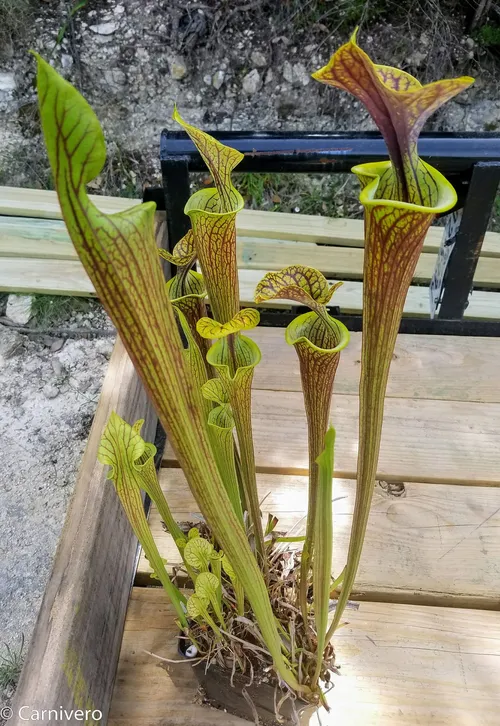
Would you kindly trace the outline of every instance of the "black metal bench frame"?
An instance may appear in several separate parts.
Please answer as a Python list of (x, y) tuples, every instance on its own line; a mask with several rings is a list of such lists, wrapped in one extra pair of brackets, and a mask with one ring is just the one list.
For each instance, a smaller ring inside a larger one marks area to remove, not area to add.
[[(473, 279), (500, 180), (500, 136), (493, 133), (476, 134), (424, 133), (420, 137), (419, 152), (422, 158), (443, 173), (454, 185), (458, 193), (457, 209), (464, 209), (454, 248), (447, 265), (437, 319), (404, 316), (400, 332), (463, 335), (500, 336), (500, 321), (479, 321), (462, 319), (473, 287)], [(246, 132), (209, 132), (223, 143), (238, 149), (245, 155), (237, 170), (243, 172), (346, 173), (356, 164), (387, 159), (387, 149), (381, 136), (375, 132), (327, 133)], [(147, 188), (144, 199), (153, 199), (160, 209), (166, 209), (169, 245), (171, 249), (188, 230), (190, 223), (183, 210), (190, 193), (189, 173), (206, 171), (206, 165), (185, 132), (164, 130), (161, 135), (160, 154), (164, 190)], [(297, 312), (288, 313), (261, 307), (261, 324), (282, 327), (287, 325)], [(338, 309), (334, 313), (352, 330), (362, 330), (362, 314), (345, 315)]]

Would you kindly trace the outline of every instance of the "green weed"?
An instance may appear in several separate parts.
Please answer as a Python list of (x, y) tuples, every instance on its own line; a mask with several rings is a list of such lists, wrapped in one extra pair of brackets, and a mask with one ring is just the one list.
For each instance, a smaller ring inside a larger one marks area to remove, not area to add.
[(500, 48), (500, 26), (491, 24), (485, 24), (476, 31), (475, 36), (475, 41), (481, 46), (487, 48), (493, 48), (497, 49)]
[(46, 329), (59, 326), (68, 321), (72, 314), (79, 313), (86, 313), (94, 306), (98, 305), (97, 302), (86, 298), (67, 296), (59, 296), (43, 295), (33, 295), (31, 310), (33, 317), (31, 324), (35, 327), (42, 329)]
[(24, 647), (24, 636), (22, 636), (20, 648), (17, 650), (13, 649), (7, 645), (5, 647), (5, 654), (0, 656), (0, 691), (4, 691), (8, 689), (14, 689), (17, 685), (22, 669), (24, 657), (23, 653)]
[(335, 217), (346, 216), (352, 217), (360, 214), (356, 190), (356, 180), (349, 175), (326, 175), (242, 173), (234, 175), (234, 183), (244, 198), (248, 208), (282, 212), (295, 212), (305, 214)]

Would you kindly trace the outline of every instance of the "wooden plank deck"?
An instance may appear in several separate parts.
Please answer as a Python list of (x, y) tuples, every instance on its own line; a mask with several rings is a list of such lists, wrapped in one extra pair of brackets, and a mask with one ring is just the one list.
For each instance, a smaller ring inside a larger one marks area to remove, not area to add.
[[(456, 487), (450, 498), (450, 485), (430, 485), (426, 483), (405, 483), (392, 489), (385, 484), (376, 487), (367, 537), (367, 542), (353, 597), (357, 599), (499, 609), (500, 603), (500, 488)], [(308, 477), (260, 474), (258, 478), (259, 495), (264, 513), (271, 512), (279, 518), (278, 530), (289, 531), (293, 526), (295, 535), (304, 535)], [(334, 548), (333, 573), (338, 574), (345, 564), (354, 502), (355, 481), (334, 479)], [(197, 521), (198, 508), (179, 469), (163, 469), (160, 481), (175, 518), (182, 521)], [(170, 535), (165, 532), (157, 509), (153, 506), (150, 515), (150, 524), (161, 554), (171, 566), (179, 563), (179, 555)], [(155, 584), (148, 578), (152, 570), (142, 553), (135, 584)]]
[[(385, 481), (377, 484), (360, 570), (352, 597), (360, 608), (346, 611), (347, 624), (334, 637), (342, 674), (330, 695), (331, 715), (321, 714), (321, 724), (352, 726), (450, 726), (497, 726), (500, 701), (500, 451), (500, 385), (498, 381), (499, 340), (470, 338), (399, 336), (390, 378), (380, 475)], [(187, 665), (166, 666), (144, 651), (175, 659), (175, 633), (172, 614), (162, 591), (145, 585), (151, 584), (149, 564), (141, 554), (128, 615), (110, 719), (111, 726), (173, 726), (179, 724), (244, 725), (239, 719), (195, 705), (196, 683)], [(282, 330), (258, 329), (251, 333), (264, 353), (253, 384), (259, 491), (264, 512), (275, 512), (284, 530), (296, 525), (295, 534), (304, 526), (307, 457), (303, 408), (295, 351), (284, 343)], [(360, 335), (354, 334), (339, 367), (332, 413), (337, 426), (336, 469), (344, 471), (334, 480), (334, 574), (339, 572), (345, 561), (354, 498), (357, 440), (357, 384), (359, 373)], [(189, 521), (198, 509), (170, 450), (159, 478), (175, 517)], [(151, 527), (162, 555), (174, 566), (178, 556), (154, 505), (150, 514)], [(320, 726), (315, 716), (309, 726)]]
[[(362, 563), (353, 596), (359, 608), (346, 611), (347, 624), (336, 633), (334, 642), (342, 668), (330, 698), (333, 712), (321, 715), (321, 724), (351, 726), (450, 726), (497, 726), (500, 703), (500, 392), (498, 373), (500, 342), (493, 339), (399, 336), (389, 384), (379, 476)], [(130, 529), (108, 524), (117, 517), (114, 491), (95, 462), (95, 447), (109, 406), (121, 408), (125, 394), (129, 405), (120, 411), (131, 420), (140, 415), (140, 391), (127, 357), (118, 345), (109, 371), (75, 497), (14, 705), (28, 703), (34, 708), (99, 708), (106, 717), (126, 598), (124, 584), (133, 553)], [(196, 685), (189, 665), (166, 666), (145, 651), (176, 658), (175, 621), (162, 589), (143, 586), (150, 582), (148, 564), (141, 555), (128, 609), (109, 722), (113, 726), (243, 726), (243, 720), (195, 704)], [(255, 375), (254, 396), (258, 482), (264, 511), (274, 511), (285, 529), (301, 521), (305, 507), (307, 460), (304, 412), (294, 351), (283, 341), (283, 331), (261, 329), (251, 333), (262, 348), (263, 360)], [(0, 289), (53, 292), (92, 295), (93, 291), (63, 234), (55, 193), (0, 189), (0, 229)], [(336, 294), (335, 303), (348, 313), (361, 310), (360, 260), (363, 253), (361, 222), (244, 211), (239, 223), (242, 300), (250, 303), (256, 283), (266, 269), (291, 263), (288, 252), (313, 250), (328, 268), (332, 253), (345, 262), (345, 273), (353, 278)], [(360, 335), (354, 334), (340, 365), (332, 413), (338, 432), (336, 452), (334, 570), (338, 573), (345, 559), (355, 486)], [(167, 448), (160, 479), (176, 517), (187, 519), (197, 510), (172, 451)], [(493, 288), (499, 283), (500, 235), (486, 235), (478, 277)], [(474, 292), (466, 316), (478, 319), (500, 318), (500, 293), (479, 290)], [(426, 240), (418, 279), (425, 281), (440, 242), (440, 230), (432, 229)], [(406, 313), (428, 315), (427, 288), (412, 286), (407, 299)], [(171, 543), (153, 506), (150, 521), (162, 554), (175, 561)], [(110, 212), (129, 207), (132, 201), (97, 197), (95, 203)], [(35, 215), (45, 217), (33, 238), (26, 218)], [(268, 268), (250, 256), (257, 247)], [(320, 726), (315, 715), (309, 726)], [(95, 602), (107, 605), (104, 613)]]
[[(243, 210), (238, 216), (238, 260), (240, 269), (241, 299), (244, 304), (252, 304), (255, 285), (265, 272), (294, 263), (305, 263), (316, 267), (333, 279), (342, 279), (348, 282), (337, 292), (333, 301), (345, 313), (360, 312), (362, 295), (363, 237), (363, 224), (361, 220), (329, 219), (316, 216)], [(41, 293), (85, 296), (94, 294), (92, 286), (77, 258), (60, 217), (60, 210), (55, 192), (0, 187), (0, 220), (0, 291), (26, 293)], [(475, 275), (475, 289), (465, 314), (465, 318), (483, 320), (500, 319), (500, 265), (500, 234), (487, 233)], [(412, 286), (409, 291), (404, 314), (429, 316), (428, 284), (432, 276), (443, 229), (434, 226), (428, 233)], [(106, 212), (117, 212), (140, 201), (121, 198), (93, 196), (93, 201)]]
[[(498, 445), (500, 428), (500, 404), (492, 403), (485, 404), (456, 401), (417, 400), (409, 398), (388, 398), (386, 404), (378, 477), (385, 480), (496, 486), (499, 480), (500, 468), (500, 449)], [(307, 474), (308, 468), (307, 433), (302, 394), (298, 392), (263, 391), (255, 390), (253, 400), (254, 439), (257, 471), (265, 473)], [(356, 475), (358, 396), (334, 394), (332, 409), (332, 421), (337, 430), (335, 460), (336, 477), (353, 479)], [(175, 466), (175, 455), (167, 445), (163, 466)]]
[[(366, 726), (497, 726), (500, 706), (500, 614), (487, 611), (362, 602), (357, 610), (348, 610), (349, 624), (339, 630), (334, 640), (342, 675), (334, 678), (335, 686), (329, 695), (330, 715), (321, 714), (322, 725)], [(167, 666), (151, 657), (145, 650), (170, 659), (177, 658), (174, 617), (163, 592), (156, 588), (134, 588), (130, 602), (109, 722), (109, 726), (243, 726), (249, 722), (195, 704), (196, 684), (190, 665), (183, 664)], [(312, 717), (309, 726), (319, 726), (318, 718)]]

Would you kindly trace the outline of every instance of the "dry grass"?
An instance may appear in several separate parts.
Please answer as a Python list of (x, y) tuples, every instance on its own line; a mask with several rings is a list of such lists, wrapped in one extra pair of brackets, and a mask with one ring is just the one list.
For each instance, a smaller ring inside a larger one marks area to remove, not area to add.
[[(285, 683), (278, 680), (274, 670), (272, 657), (267, 648), (251, 609), (245, 601), (244, 615), (238, 615), (236, 594), (231, 581), (222, 569), (222, 610), (224, 623), (217, 622), (221, 633), (217, 634), (202, 619), (192, 621), (189, 632), (184, 640), (195, 644), (197, 651), (197, 668), (218, 667), (231, 675), (231, 686), (241, 682), (239, 677), (244, 675), (247, 687), (266, 683), (275, 688), (276, 720), (280, 721), (278, 705), (288, 699), (295, 701), (296, 696)], [(313, 681), (318, 658), (311, 590), (309, 600), (308, 619), (305, 623), (297, 604), (300, 563), (300, 551), (285, 543), (277, 541), (278, 535), (273, 532), (266, 536), (268, 573), (266, 579), (270, 601), (289, 664), (299, 683), (310, 686)], [(332, 672), (335, 672), (335, 655), (333, 647), (329, 643), (322, 655), (320, 679), (328, 690)], [(186, 583), (187, 574), (181, 568), (175, 573), (180, 582)], [(201, 535), (210, 539), (206, 525), (198, 526)], [(321, 697), (316, 693), (312, 702), (319, 705)], [(189, 523), (182, 523), (183, 528), (189, 528)], [(293, 707), (304, 706), (302, 701)], [(176, 660), (167, 662), (174, 664)]]
[(34, 6), (32, 0), (0, 0), (0, 57), (9, 48), (13, 40), (22, 34), (24, 30), (29, 29), (34, 12)]

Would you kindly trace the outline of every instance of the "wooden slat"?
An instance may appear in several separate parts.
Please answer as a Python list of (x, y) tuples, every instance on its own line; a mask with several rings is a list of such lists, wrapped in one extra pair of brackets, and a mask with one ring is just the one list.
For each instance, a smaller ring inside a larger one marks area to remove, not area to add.
[[(500, 486), (500, 449), (498, 444), (500, 428), (500, 404), (390, 398), (386, 402), (383, 434), (377, 478), (385, 480)], [(259, 471), (270, 473), (306, 474), (308, 469), (307, 435), (302, 393), (256, 390), (253, 397), (253, 418), (256, 464)], [(337, 430), (335, 458), (335, 471), (338, 478), (354, 478), (356, 471), (359, 397), (347, 395), (333, 395), (332, 420)], [(164, 465), (176, 464), (171, 450), (167, 447)]]
[[(257, 210), (243, 210), (237, 217), (238, 231), (241, 236), (270, 238), (312, 243), (352, 247), (364, 247), (364, 227), (362, 219), (332, 218), (314, 215), (269, 212)], [(488, 231), (485, 236), (480, 256), (491, 257), (500, 257), (500, 234)], [(428, 232), (424, 244), (423, 251), (437, 253), (441, 244), (443, 232), (443, 227), (431, 227)]]
[[(238, 236), (238, 264), (241, 269), (277, 270), (289, 264), (307, 264), (321, 270), (325, 275), (343, 279), (362, 279), (364, 249), (312, 245), (306, 242), (297, 242), (272, 238), (265, 238)], [(34, 218), (12, 217), (0, 217), (0, 257), (57, 259), (74, 261), (78, 259), (63, 222), (56, 220), (43, 220)], [(500, 258), (484, 257), (479, 260), (475, 275), (475, 286), (495, 289), (500, 286)], [(419, 260), (414, 279), (415, 284), (428, 283), (432, 277), (436, 261), (436, 253), (423, 253)]]
[[(256, 210), (243, 210), (238, 216), (238, 231), (241, 236), (262, 237), (342, 246), (363, 247), (363, 220), (339, 219), (310, 215), (268, 212)], [(10, 187), (0, 187), (0, 215), (14, 215), (60, 219), (61, 215), (56, 193), (52, 191), (25, 189)], [(140, 199), (132, 199), (91, 195), (93, 202), (102, 210), (109, 213), (125, 209), (134, 204), (140, 203)], [(484, 241), (481, 256), (500, 257), (500, 234), (487, 232)], [(424, 252), (438, 252), (442, 236), (442, 228), (432, 227), (427, 234), (424, 246)]]
[[(30, 189), (1, 186), (0, 191), (0, 215), (44, 218), (49, 219), (62, 219), (59, 202), (55, 191)], [(118, 212), (140, 203), (141, 199), (133, 199), (100, 195), (89, 195), (90, 200), (102, 211), (109, 214)]]
[[(238, 266), (243, 269), (278, 270), (290, 264), (301, 264), (311, 266), (321, 271), (327, 276), (342, 280), (361, 280), (363, 276), (363, 267), (364, 249), (345, 247), (320, 246), (302, 242), (252, 237), (240, 237), (238, 247)], [(500, 258), (480, 258), (474, 276), (474, 285), (493, 289), (500, 288)], [(437, 257), (436, 253), (421, 253), (413, 280), (415, 284), (429, 283), (434, 271)]]
[(28, 294), (38, 293), (56, 295), (95, 296), (95, 290), (83, 267), (79, 261), (55, 259), (39, 259), (0, 257), (0, 291)]
[[(144, 435), (149, 441), (154, 438), (156, 418), (122, 344), (118, 339), (109, 365), (100, 399), (46, 590), (13, 705), (14, 716), (9, 723), (21, 726), (26, 722), (17, 712), (22, 705), (29, 705), (30, 709), (75, 709), (98, 708), (106, 716), (109, 706), (128, 599), (128, 587), (132, 580), (137, 545), (111, 483), (107, 481), (103, 466), (97, 462), (97, 450), (106, 421), (111, 411), (116, 411), (127, 420), (146, 419)], [(64, 720), (66, 724), (78, 724), (82, 721), (73, 717)], [(42, 718), (39, 723), (49, 722)]]
[(65, 226), (63, 222), (59, 220), (42, 219), (19, 217), (0, 217), (0, 257), (14, 257), (77, 260), (78, 256), (72, 244)]
[[(352, 599), (374, 600), (498, 609), (500, 602), (500, 489), (476, 487), (458, 487), (450, 494), (450, 486), (406, 482), (404, 491), (395, 496), (379, 485), (376, 486), (364, 551)], [(304, 533), (307, 508), (308, 477), (259, 474), (258, 478), (259, 498), (263, 502), (262, 509), (279, 517), (278, 529), (300, 535)], [(333, 575), (337, 574), (343, 569), (346, 559), (354, 503), (355, 481), (335, 479), (333, 488), (334, 534)], [(160, 482), (176, 521), (189, 521), (199, 511), (182, 472), (177, 469), (162, 469)], [(157, 509), (153, 505), (150, 515), (150, 525), (161, 555), (172, 565), (179, 563), (179, 555), (170, 535), (165, 532)], [(152, 571), (142, 552), (136, 582), (140, 584), (147, 582)]]
[[(1, 252), (2, 242), (1, 230), (2, 226), (0, 221), (0, 291), (24, 293), (40, 293), (66, 295), (91, 296), (96, 295), (93, 286), (78, 258), (66, 231), (62, 231), (62, 223), (48, 220), (36, 220), (42, 227), (44, 238), (41, 242), (41, 246), (47, 254), (43, 257), (3, 257)], [(32, 238), (30, 229), (15, 224), (9, 228), (18, 241), (19, 247), (32, 254), (41, 255), (40, 250), (36, 252), (38, 240)], [(165, 212), (155, 212), (155, 235), (159, 245), (166, 241), (166, 219)], [(57, 255), (57, 259), (51, 258), (52, 253)], [(55, 232), (54, 225), (60, 225)], [(13, 221), (17, 218), (8, 218)]]
[[(413, 726), (430, 724), (437, 726), (497, 726), (500, 706), (500, 637), (500, 614), (494, 612), (362, 602), (358, 611), (348, 610), (349, 625), (339, 629), (334, 641), (342, 674), (335, 677), (335, 686), (329, 695), (332, 712), (320, 714), (322, 726)], [(150, 651), (163, 657), (177, 658), (175, 616), (162, 590), (155, 588), (134, 588), (129, 606), (117, 678), (109, 722), (111, 726), (241, 726), (245, 723), (220, 711), (216, 712), (194, 703), (197, 686), (191, 665), (171, 665), (168, 671), (144, 651)], [(310, 721), (310, 726), (318, 726), (317, 716)]]
[[(9, 292), (29, 294), (36, 293), (87, 296), (95, 295), (92, 284), (79, 262), (71, 260), (58, 260), (13, 258), (0, 258), (0, 292)], [(500, 294), (495, 292), (474, 291), (464, 317), (468, 319), (487, 320), (500, 318)], [(331, 304), (340, 307), (344, 313), (359, 313), (362, 308), (362, 282), (346, 282), (335, 294)], [(405, 305), (405, 314), (424, 317), (429, 317), (429, 300), (427, 287), (411, 287)], [(240, 270), (240, 296), (243, 305), (252, 304), (256, 284), (266, 271)], [(283, 302), (270, 301), (267, 305), (271, 307), (284, 307)]]
[[(500, 294), (496, 292), (474, 291), (464, 315), (466, 319), (488, 320), (500, 318)], [(347, 281), (335, 293), (329, 305), (338, 306), (345, 313), (359, 313), (362, 309), (362, 282)], [(427, 287), (410, 286), (404, 308), (404, 314), (420, 317), (429, 317), (429, 292)], [(252, 304), (256, 285), (265, 273), (265, 270), (239, 270), (240, 286), (240, 298), (243, 304)], [(265, 303), (267, 307), (284, 307), (284, 301), (270, 301)], [(288, 301), (288, 307), (295, 307), (294, 301)]]
[[(498, 379), (498, 367), (500, 359), (500, 339), (488, 338), (402, 334), (398, 336), (390, 371), (387, 396), (418, 399), (424, 398), (431, 399), (500, 403), (500, 383)], [(266, 390), (301, 391), (300, 375), (297, 355), (293, 347), (286, 344), (284, 329), (259, 327), (247, 333), (259, 346), (262, 352), (262, 361), (255, 369), (254, 388)], [(342, 354), (335, 381), (335, 394), (358, 394), (361, 348), (361, 333), (352, 333), (349, 344)]]

